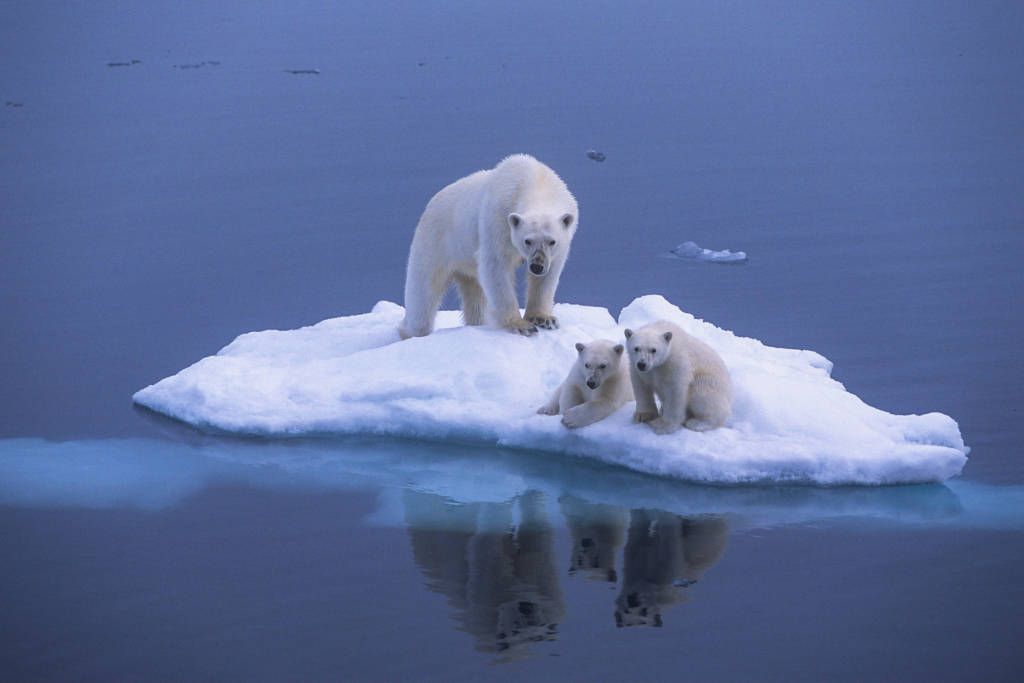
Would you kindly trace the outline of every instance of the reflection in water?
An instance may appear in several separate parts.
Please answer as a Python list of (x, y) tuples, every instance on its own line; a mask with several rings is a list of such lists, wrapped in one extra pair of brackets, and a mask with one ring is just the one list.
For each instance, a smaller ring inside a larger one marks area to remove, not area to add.
[(559, 498), (560, 508), (571, 535), (573, 547), (569, 570), (570, 576), (578, 572), (587, 578), (615, 583), (617, 579), (616, 556), (625, 536), (628, 514), (625, 508), (615, 505), (590, 503), (572, 496), (565, 495)]
[(581, 574), (589, 579), (617, 582), (616, 554), (628, 532), (623, 559), (623, 581), (620, 594), (615, 602), (615, 620), (618, 627), (642, 625), (662, 626), (662, 611), (689, 598), (685, 588), (696, 582), (705, 571), (719, 560), (726, 545), (728, 526), (724, 518), (715, 514), (684, 518), (672, 513), (654, 509), (636, 509), (629, 512), (621, 506), (590, 503), (566, 494), (559, 499), (560, 506), (572, 538), (572, 548), (569, 575)]
[[(407, 490), (403, 492), (405, 519), (415, 561), (431, 590), (445, 595), (460, 629), (473, 636), (476, 649), (515, 658), (527, 655), (531, 643), (555, 640), (558, 625), (566, 616), (566, 605), (555, 568), (553, 528), (547, 517), (545, 493), (533, 489), (504, 502), (455, 503), (437, 494)], [(618, 584), (617, 555), (624, 542), (621, 592), (614, 601), (616, 626), (661, 625), (664, 610), (689, 598), (687, 589), (722, 557), (729, 529), (724, 517), (712, 515), (685, 518), (669, 512), (593, 503), (565, 494), (558, 501), (572, 540), (569, 575)]]
[(658, 510), (638, 509), (631, 511), (628, 534), (623, 561), (623, 581), (621, 591), (616, 601), (615, 621), (618, 627), (644, 625), (662, 627), (662, 610), (689, 599), (685, 588), (696, 582), (707, 569), (716, 563), (724, 551), (729, 527), (724, 518), (716, 516), (704, 516), (685, 519), (677, 515)]
[[(404, 494), (406, 521), (415, 561), (427, 579), (430, 589), (445, 595), (456, 611), (455, 618), (461, 629), (473, 636), (477, 650), (515, 656), (524, 655), (530, 643), (553, 640), (566, 609), (554, 562), (553, 530), (547, 518), (544, 493), (528, 491), (508, 502), (451, 505), (442, 496), (406, 490)], [(519, 515), (518, 525), (514, 520), (517, 506)]]

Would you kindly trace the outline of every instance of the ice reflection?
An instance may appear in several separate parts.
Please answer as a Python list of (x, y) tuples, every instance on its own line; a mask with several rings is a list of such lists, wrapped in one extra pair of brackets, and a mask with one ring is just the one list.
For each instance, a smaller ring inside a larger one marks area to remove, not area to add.
[[(375, 524), (404, 525), (402, 504), (384, 505), (393, 493), (408, 489), (434, 493), (464, 504), (510, 501), (530, 491), (542, 491), (550, 501), (561, 501), (567, 521), (585, 513), (597, 525), (615, 508), (664, 510), (685, 518), (709, 514), (728, 516), (732, 525), (747, 528), (790, 524), (864, 522), (994, 528), (1024, 528), (1024, 487), (991, 485), (955, 480), (942, 484), (882, 487), (745, 486), (712, 488), (643, 474), (580, 459), (497, 449), (485, 449), (380, 439), (343, 441), (310, 440), (283, 442), (195, 437), (188, 442), (158, 439), (114, 439), (55, 442), (31, 438), (0, 440), (0, 504), (37, 507), (133, 507), (158, 510), (178, 505), (183, 499), (216, 483), (237, 483), (265, 489), (296, 488), (378, 491), (382, 504)], [(608, 558), (587, 558), (597, 550), (585, 550), (576, 569), (585, 570), (587, 561), (608, 564)], [(606, 508), (585, 509), (571, 499)]]

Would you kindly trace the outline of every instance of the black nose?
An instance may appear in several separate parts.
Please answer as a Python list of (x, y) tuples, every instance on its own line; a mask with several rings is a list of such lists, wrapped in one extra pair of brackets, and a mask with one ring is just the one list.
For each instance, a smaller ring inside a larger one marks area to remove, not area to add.
[(544, 271), (543, 265), (536, 263), (532, 263), (530, 266), (530, 271), (535, 274), (538, 275), (542, 274)]
[(589, 388), (594, 389), (598, 387), (597, 383), (593, 380), (588, 380), (586, 383)]
[(642, 371), (646, 370), (647, 366), (646, 362), (641, 361), (637, 363), (637, 369), (641, 371)]

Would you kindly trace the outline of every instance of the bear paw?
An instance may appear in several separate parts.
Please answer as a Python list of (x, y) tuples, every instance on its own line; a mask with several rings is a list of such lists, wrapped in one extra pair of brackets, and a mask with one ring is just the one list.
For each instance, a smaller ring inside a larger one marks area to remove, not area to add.
[(514, 320), (507, 323), (506, 327), (509, 331), (518, 333), (524, 336), (531, 336), (537, 333), (538, 329), (534, 324), (529, 321), (524, 319)]
[(657, 410), (643, 411), (638, 410), (634, 412), (633, 419), (633, 423), (648, 423), (658, 418)]
[(557, 415), (559, 411), (558, 405), (552, 407), (548, 405), (545, 405), (537, 409), (537, 414), (546, 415)]
[(691, 418), (686, 421), (684, 426), (688, 429), (699, 432), (708, 431), (715, 429), (717, 425), (709, 421), (693, 418)]
[(582, 410), (577, 407), (567, 410), (561, 421), (564, 426), (570, 429), (575, 429), (583, 427), (593, 423), (593, 420), (588, 418), (586, 411)]
[(528, 322), (533, 324), (540, 329), (557, 329), (558, 325), (557, 318), (552, 315), (531, 315), (526, 318)]
[(648, 426), (657, 434), (667, 434), (675, 432), (680, 428), (681, 424), (674, 424), (667, 421), (662, 417), (659, 417), (648, 422)]

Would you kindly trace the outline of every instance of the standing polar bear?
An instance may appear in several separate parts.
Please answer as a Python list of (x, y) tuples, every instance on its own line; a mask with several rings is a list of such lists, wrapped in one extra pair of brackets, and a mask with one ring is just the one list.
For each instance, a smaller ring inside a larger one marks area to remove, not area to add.
[[(535, 334), (539, 328), (551, 329), (558, 326), (552, 311), (555, 291), (578, 223), (578, 203), (555, 172), (529, 155), (517, 154), (506, 158), (493, 169), (478, 171), (443, 188), (430, 200), (415, 230), (410, 251), (405, 289), (405, 316), (398, 330), (403, 338), (430, 334), (443, 296), (454, 280), (461, 299), (464, 324), (471, 325), (494, 324), (525, 335)], [(525, 317), (520, 315), (516, 289), (516, 268), (529, 262)]]
[[(630, 364), (630, 374), (636, 401), (634, 422), (646, 423), (658, 434), (672, 433), (682, 426), (695, 431), (706, 431), (722, 426), (730, 415), (733, 396), (732, 382), (728, 370), (716, 352), (707, 345), (667, 321), (657, 321), (634, 331), (625, 329)], [(661, 401), (660, 415), (655, 400), (656, 395)]]
[(587, 345), (580, 343), (575, 344), (578, 356), (566, 379), (555, 391), (548, 402), (538, 410), (538, 414), (553, 415), (562, 413), (562, 424), (571, 429), (583, 427), (608, 417), (627, 401), (632, 400), (633, 394), (627, 370), (621, 362), (624, 345), (605, 340), (596, 340)]

